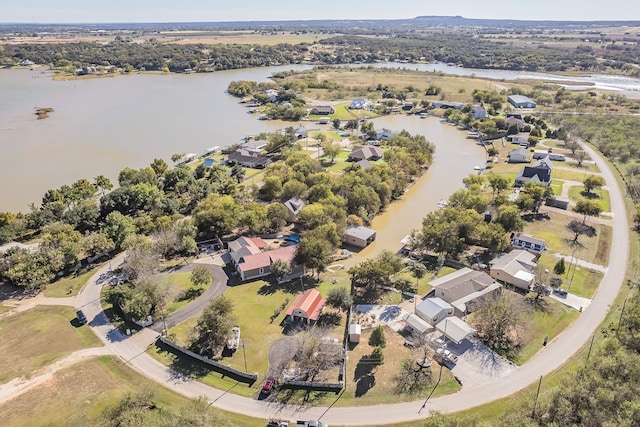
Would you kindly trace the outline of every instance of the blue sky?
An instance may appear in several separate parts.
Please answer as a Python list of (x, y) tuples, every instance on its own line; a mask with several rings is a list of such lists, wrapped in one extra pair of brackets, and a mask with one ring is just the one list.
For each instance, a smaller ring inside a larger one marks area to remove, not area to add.
[(237, 0), (233, 1), (207, 0), (111, 0), (104, 1), (85, 0), (2, 0), (0, 8), (0, 22), (51, 23), (94, 22), (180, 22), (321, 19), (386, 19), (409, 18), (422, 15), (447, 16), (458, 15), (471, 18), (525, 19), (538, 20), (640, 20), (640, 2), (627, 0), (594, 1), (540, 0), (532, 2), (515, 2), (492, 0), (453, 0), (445, 1), (423, 0), (348, 0), (344, 1), (326, 0), (319, 1), (303, 0)]

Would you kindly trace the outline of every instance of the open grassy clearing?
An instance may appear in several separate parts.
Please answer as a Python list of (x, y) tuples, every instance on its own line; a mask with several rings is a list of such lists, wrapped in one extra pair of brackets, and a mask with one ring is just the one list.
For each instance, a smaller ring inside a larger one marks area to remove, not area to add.
[(169, 301), (173, 301), (166, 307), (166, 315), (170, 314), (189, 304), (195, 298), (187, 299), (180, 299), (189, 289), (197, 290), (200, 294), (206, 291), (211, 286), (211, 282), (201, 288), (194, 287), (191, 283), (191, 272), (177, 272), (163, 275), (162, 279), (161, 286), (166, 286), (169, 291)]
[(560, 196), (562, 194), (563, 186), (563, 181), (557, 180), (552, 180), (550, 184), (551, 189), (553, 190), (553, 194), (556, 196)]
[(526, 334), (523, 344), (513, 361), (515, 363), (519, 365), (523, 364), (536, 354), (539, 350), (543, 348), (542, 344), (546, 335), (551, 340), (565, 329), (579, 316), (579, 312), (560, 303), (550, 298), (540, 298), (536, 304), (530, 304), (531, 311), (527, 313)]
[[(574, 252), (573, 239), (573, 234), (568, 231), (566, 226), (572, 219), (568, 217), (560, 214), (549, 213), (551, 220), (531, 221), (525, 221), (524, 232), (546, 241), (550, 253), (558, 253), (568, 257)], [(608, 226), (596, 225), (597, 235), (593, 237), (580, 236), (575, 250), (575, 256), (586, 261), (602, 265), (607, 265), (608, 259), (608, 249), (610, 245), (610, 231)]]
[(94, 273), (105, 264), (101, 264), (90, 270), (81, 272), (68, 277), (64, 277), (46, 286), (44, 290), (44, 295), (47, 297), (62, 298), (60, 297), (76, 296), (80, 290)]
[[(125, 394), (151, 390), (155, 391), (155, 401), (159, 408), (171, 409), (183, 406), (189, 402), (187, 398), (147, 379), (128, 367), (121, 361), (113, 357), (101, 357), (83, 361), (73, 366), (60, 371), (54, 375), (53, 379), (0, 406), (0, 425), (9, 426), (84, 426), (97, 424), (103, 412), (117, 403)], [(264, 426), (264, 421), (216, 409), (222, 416), (223, 425)]]
[(575, 260), (571, 258), (571, 254), (564, 257), (565, 261), (565, 273), (558, 275), (553, 272), (553, 267), (560, 259), (546, 252), (539, 257), (538, 261), (541, 271), (548, 269), (549, 273), (546, 278), (547, 282), (552, 276), (561, 279), (562, 283), (561, 287), (567, 289), (572, 293), (580, 297), (591, 298), (595, 293), (603, 277), (602, 273), (595, 271), (576, 265)]
[(569, 195), (570, 199), (576, 201), (582, 199), (587, 199), (598, 203), (600, 206), (603, 212), (610, 212), (611, 210), (609, 191), (601, 189), (592, 190), (591, 193), (586, 193), (583, 186), (571, 186), (569, 190)]
[(553, 178), (557, 179), (561, 179), (570, 181), (583, 182), (586, 176), (588, 176), (591, 174), (585, 174), (585, 170), (579, 171), (581, 170), (572, 171), (574, 170), (561, 169), (555, 168), (551, 174)]
[(72, 322), (75, 317), (75, 311), (72, 307), (54, 306), (38, 306), (30, 310), (0, 320), (0, 366), (4, 367), (0, 371), (0, 384), (15, 378), (29, 375), (76, 350), (102, 345), (100, 341), (87, 326), (77, 327)]
[(0, 304), (0, 314), (10, 311), (12, 308), (12, 307)]

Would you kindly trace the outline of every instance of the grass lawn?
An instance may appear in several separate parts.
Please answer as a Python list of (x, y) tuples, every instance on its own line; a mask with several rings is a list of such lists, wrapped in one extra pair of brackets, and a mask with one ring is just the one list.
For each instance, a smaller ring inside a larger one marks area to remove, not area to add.
[(584, 182), (585, 176), (589, 176), (584, 171), (576, 170), (576, 171), (561, 169), (554, 169), (551, 174), (553, 178), (579, 182)]
[[(152, 389), (155, 393), (155, 402), (159, 408), (175, 409), (189, 403), (187, 398), (149, 380), (128, 367), (121, 361), (113, 357), (101, 357), (80, 362), (73, 366), (60, 371), (49, 381), (28, 391), (14, 399), (0, 406), (0, 425), (9, 426), (77, 426), (96, 425), (105, 409), (113, 407), (125, 393), (134, 393)], [(218, 409), (211, 409), (221, 414), (220, 425), (265, 426), (265, 421), (226, 412)]]
[[(165, 315), (170, 314), (189, 304), (194, 299), (187, 299), (180, 301), (176, 299), (190, 288), (196, 289), (191, 283), (191, 272), (176, 272), (162, 276), (162, 286), (168, 286), (170, 294), (169, 300), (173, 302), (167, 306)], [(202, 287), (202, 293), (206, 291), (211, 285), (211, 283)]]
[(12, 307), (0, 304), (0, 314), (10, 311), (12, 308)]
[[(348, 354), (348, 360), (345, 381), (346, 387), (343, 393), (337, 396), (332, 393), (314, 393), (283, 391), (279, 392), (278, 397), (279, 401), (291, 404), (302, 404), (318, 406), (329, 405), (339, 407), (384, 404), (413, 400), (431, 391), (436, 382), (441, 366), (434, 362), (431, 367), (432, 381), (421, 395), (406, 395), (394, 393), (395, 383), (394, 378), (405, 359), (415, 359), (423, 354), (421, 349), (411, 350), (403, 345), (404, 337), (389, 328), (384, 327), (384, 332), (387, 344), (383, 351), (385, 357), (384, 364), (378, 366), (367, 363), (367, 357), (374, 348), (367, 343), (372, 329), (363, 330), (360, 342)], [(448, 369), (443, 369), (442, 381), (432, 396), (439, 396), (456, 392), (460, 389), (460, 385)]]
[(572, 263), (570, 269), (569, 264), (572, 260), (570, 255), (565, 257), (565, 273), (560, 275), (553, 274), (553, 268), (559, 259), (545, 252), (539, 258), (538, 263), (543, 271), (548, 268), (550, 277), (559, 277), (562, 281), (562, 287), (570, 290), (570, 292), (580, 297), (591, 298), (597, 289), (603, 277), (602, 273), (584, 268)]
[[(245, 370), (245, 356), (247, 372), (257, 372), (261, 380), (265, 377), (268, 367), (268, 354), (270, 346), (277, 340), (283, 337), (281, 323), (285, 316), (286, 308), (302, 290), (299, 280), (280, 286), (269, 286), (266, 282), (258, 280), (228, 288), (224, 295), (234, 303), (234, 315), (241, 330), (241, 338), (245, 348), (240, 348), (230, 357), (223, 358), (220, 362), (241, 370)], [(169, 334), (176, 343), (183, 345), (187, 344), (193, 329), (197, 322), (197, 317), (188, 320), (170, 329)], [(214, 372), (203, 372), (197, 379), (215, 387), (224, 389), (232, 387), (237, 382), (219, 378), (222, 376)], [(177, 360), (173, 354), (153, 348), (149, 352), (166, 364), (192, 364), (189, 360)], [(238, 385), (232, 392), (251, 397), (258, 391), (259, 381), (252, 389), (244, 385)], [(329, 288), (337, 286), (327, 281), (322, 281), (316, 287), (325, 297)], [(343, 315), (341, 324), (335, 328), (335, 338), (341, 338), (345, 320)], [(280, 307), (284, 307), (280, 314), (271, 322), (271, 317)]]
[(563, 187), (563, 181), (557, 180), (552, 180), (550, 184), (550, 186), (552, 189), (555, 196), (561, 196)]
[[(566, 225), (570, 222), (570, 218), (560, 214), (549, 213), (551, 220), (533, 221), (529, 222), (525, 221), (524, 232), (546, 241), (550, 253), (559, 253), (569, 258), (574, 251), (573, 240), (573, 234), (567, 230)], [(611, 236), (610, 238), (611, 231), (610, 227), (601, 225), (595, 225), (597, 232), (595, 237), (580, 236), (578, 240), (575, 256), (586, 261), (593, 262), (602, 265), (607, 265)]]
[(551, 340), (565, 329), (579, 316), (579, 312), (565, 306), (559, 302), (549, 298), (540, 298), (538, 307), (532, 307), (532, 311), (527, 314), (527, 323), (526, 330), (527, 336), (522, 347), (513, 361), (515, 363), (520, 365), (526, 362), (540, 350), (545, 336)]
[(586, 193), (583, 186), (572, 186), (569, 190), (569, 195), (572, 200), (576, 201), (580, 199), (586, 199), (594, 201), (599, 203), (601, 207), (603, 212), (610, 212), (611, 208), (609, 194), (608, 190), (598, 189), (594, 190), (590, 193)]
[(44, 295), (47, 297), (61, 298), (71, 296), (76, 296), (80, 290), (94, 273), (105, 264), (102, 264), (90, 270), (82, 272), (79, 274), (74, 274), (70, 276), (61, 278), (58, 280), (46, 286), (44, 290)]
[(4, 366), (0, 373), (0, 385), (14, 378), (25, 376), (64, 357), (72, 352), (86, 347), (101, 346), (101, 342), (87, 326), (75, 327), (70, 323), (75, 317), (75, 311), (72, 307), (54, 306), (37, 306), (32, 309), (0, 320), (0, 366)]

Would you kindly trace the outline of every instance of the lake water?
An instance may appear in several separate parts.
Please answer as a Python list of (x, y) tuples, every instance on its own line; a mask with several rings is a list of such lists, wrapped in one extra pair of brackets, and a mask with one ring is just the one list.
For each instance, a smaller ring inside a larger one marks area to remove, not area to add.
[[(227, 146), (238, 142), (246, 135), (283, 128), (291, 123), (257, 120), (234, 98), (224, 93), (232, 80), (249, 80), (264, 81), (274, 71), (311, 68), (307, 66), (284, 66), (189, 75), (167, 74), (139, 74), (109, 78), (52, 81), (50, 74), (41, 67), (34, 70), (0, 70), (0, 210), (25, 211), (30, 203), (38, 204), (44, 191), (84, 178), (91, 179), (101, 174), (115, 180), (119, 171), (126, 166), (138, 168), (148, 165), (155, 157), (167, 160), (175, 153), (201, 153), (210, 146)], [(450, 191), (458, 187), (461, 179), (480, 159), (470, 160), (469, 164), (459, 165), (468, 144), (463, 135), (446, 125), (414, 117), (394, 116), (377, 119), (375, 126), (400, 130), (404, 127), (414, 133), (422, 133), (438, 146), (433, 170), (442, 167), (445, 174), (435, 176), (452, 183)], [(388, 63), (375, 66), (400, 67), (498, 79), (532, 78), (561, 79), (566, 77), (539, 73), (530, 74), (499, 70), (476, 70), (439, 64), (400, 64)], [(634, 91), (640, 88), (640, 80), (609, 76), (571, 78)], [(34, 113), (36, 107), (51, 107), (55, 110), (46, 120), (36, 120)], [(466, 172), (459, 177), (452, 177), (449, 172), (459, 168)]]

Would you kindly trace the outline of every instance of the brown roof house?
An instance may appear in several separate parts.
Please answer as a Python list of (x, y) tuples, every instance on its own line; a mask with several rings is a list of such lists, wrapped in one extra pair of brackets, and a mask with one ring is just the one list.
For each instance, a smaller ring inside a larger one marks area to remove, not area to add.
[(427, 297), (437, 297), (449, 303), (455, 310), (456, 315), (461, 316), (472, 312), (478, 309), (484, 301), (494, 299), (500, 295), (502, 291), (502, 286), (491, 277), (482, 271), (477, 271), (466, 267), (432, 281), (429, 283), (433, 288)]
[(377, 160), (383, 158), (383, 151), (379, 148), (375, 146), (369, 145), (364, 146), (353, 146), (352, 150), (348, 156), (348, 161), (353, 161), (357, 162), (363, 160)]
[(523, 249), (516, 249), (506, 254), (502, 254), (490, 261), (490, 273), (491, 277), (524, 290), (528, 290), (532, 283), (535, 277), (534, 270), (537, 265), (535, 261), (536, 257), (535, 255)]
[(332, 106), (328, 105), (321, 105), (319, 106), (315, 106), (315, 107), (311, 109), (310, 114), (317, 115), (327, 115), (334, 114), (335, 110)]
[(286, 312), (286, 320), (289, 322), (302, 322), (308, 325), (312, 325), (316, 323), (321, 314), (325, 304), (325, 300), (316, 289), (309, 289), (304, 293), (297, 296)]
[(291, 273), (279, 280), (282, 282), (303, 276), (305, 272), (304, 265), (297, 265), (294, 261), (297, 245), (282, 247), (272, 250), (263, 250), (267, 248), (266, 242), (259, 238), (251, 238), (241, 237), (238, 239), (229, 243), (229, 254), (236, 270), (242, 281), (254, 279), (261, 277), (267, 276), (271, 274), (271, 265), (276, 261), (281, 260), (287, 262), (291, 265)]

